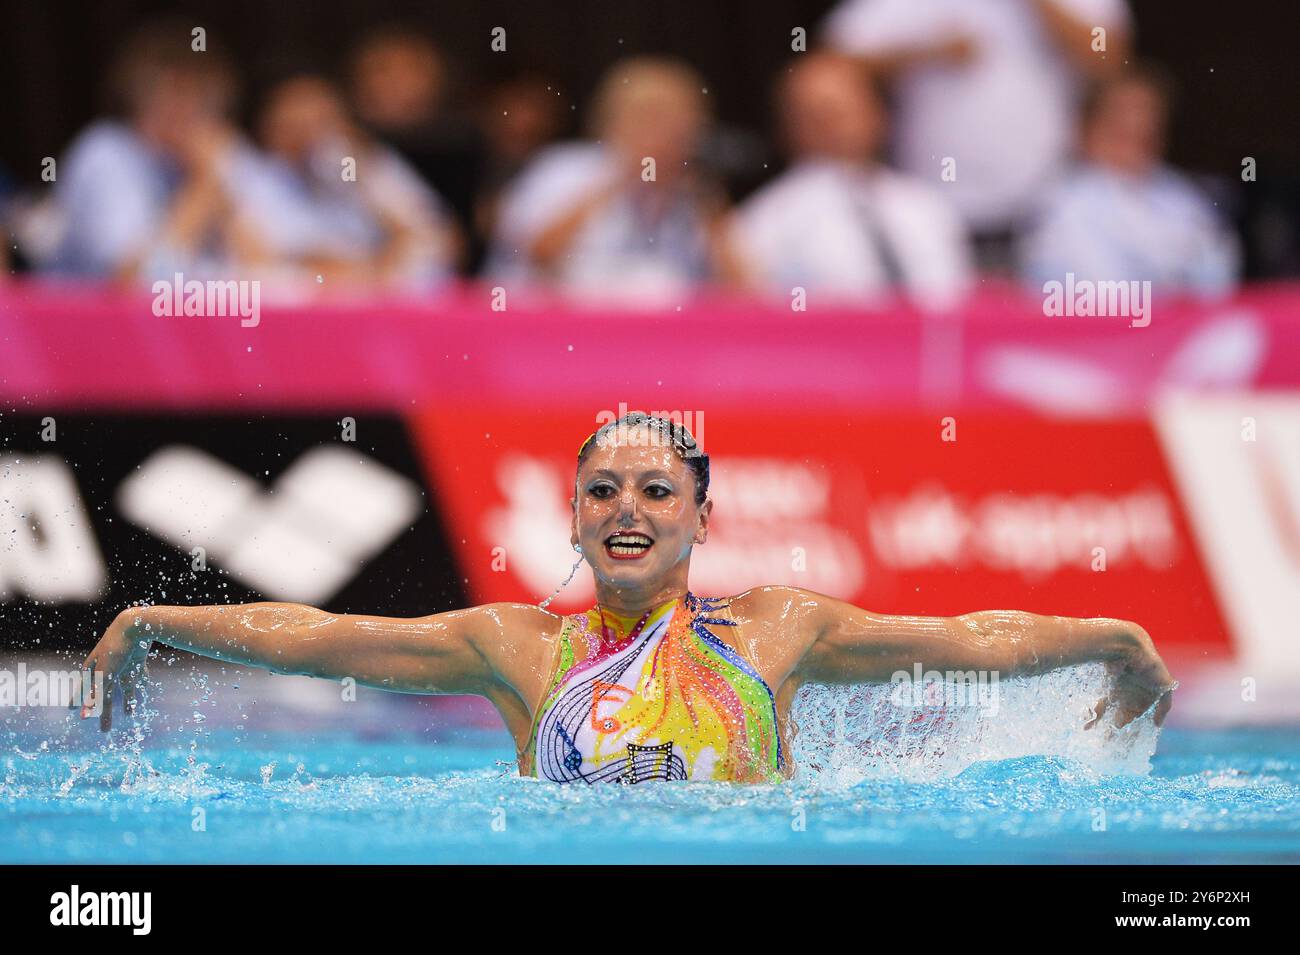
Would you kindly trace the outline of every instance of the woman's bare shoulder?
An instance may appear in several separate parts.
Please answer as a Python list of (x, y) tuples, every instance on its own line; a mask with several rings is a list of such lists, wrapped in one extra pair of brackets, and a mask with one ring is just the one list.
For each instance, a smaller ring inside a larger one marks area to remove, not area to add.
[(833, 598), (802, 588), (785, 585), (764, 585), (751, 588), (725, 599), (736, 620), (756, 620), (786, 617), (791, 614), (804, 613)]
[(830, 599), (805, 589), (783, 585), (768, 585), (751, 588), (728, 599), (730, 615), (740, 627), (742, 639), (764, 678), (774, 690), (781, 687), (806, 653), (817, 632), (816, 614), (820, 604), (817, 598)]
[(504, 645), (511, 645), (521, 641), (548, 640), (556, 638), (566, 618), (546, 610), (535, 604), (519, 602), (495, 602), (475, 606), (463, 611), (474, 618), (473, 629), (480, 640), (494, 640)]
[(466, 612), (473, 615), (473, 622), (470, 626), (471, 641), (477, 651), (486, 659), (499, 680), (510, 686), (527, 705), (539, 695), (547, 677), (566, 618), (543, 609), (533, 603), (499, 602), (469, 607)]

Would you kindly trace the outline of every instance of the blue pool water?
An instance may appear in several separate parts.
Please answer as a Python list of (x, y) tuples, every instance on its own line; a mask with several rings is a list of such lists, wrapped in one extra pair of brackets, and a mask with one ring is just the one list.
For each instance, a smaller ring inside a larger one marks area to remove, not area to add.
[(718, 784), (564, 787), (516, 776), (504, 732), (471, 727), (431, 739), (426, 732), (281, 734), (209, 728), (181, 745), (134, 744), (125, 736), (108, 745), (97, 733), (74, 732), (54, 744), (10, 730), (0, 762), (0, 862), (615, 863), (1265, 862), (1300, 861), (1300, 736), (1293, 729), (1165, 730), (1148, 775), (1104, 775), (1069, 757), (1033, 756), (974, 762), (955, 776), (924, 781), (872, 778), (832, 786), (807, 778), (776, 786), (746, 787)]
[(792, 758), (800, 770), (792, 782), (762, 786), (699, 783), (567, 786), (517, 776), (509, 738), (485, 700), (346, 691), (339, 684), (168, 656), (152, 667), (148, 702), (138, 719), (117, 718), (111, 735), (58, 706), (0, 707), (0, 863), (747, 863), (1146, 862), (1237, 863), (1300, 861), (1300, 733), (1293, 722), (1273, 728), (1156, 728), (1149, 714), (1124, 728), (1081, 729), (1083, 710), (1108, 689), (1105, 669), (1095, 664), (1001, 683), (992, 697), (941, 700), (920, 708), (901, 706), (885, 686), (805, 687), (794, 701)]

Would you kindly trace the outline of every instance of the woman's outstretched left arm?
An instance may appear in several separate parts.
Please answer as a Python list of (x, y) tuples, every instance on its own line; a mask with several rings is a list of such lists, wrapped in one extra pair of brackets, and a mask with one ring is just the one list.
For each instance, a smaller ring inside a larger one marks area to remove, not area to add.
[(1115, 724), (1121, 727), (1156, 704), (1155, 721), (1161, 723), (1170, 707), (1175, 684), (1146, 631), (1134, 622), (1108, 618), (1075, 618), (999, 610), (981, 611), (954, 617), (891, 616), (873, 613), (835, 598), (796, 588), (771, 588), (785, 593), (768, 598), (786, 601), (784, 612), (798, 618), (806, 647), (792, 669), (803, 682), (888, 682), (899, 670), (911, 674), (919, 663), (923, 671), (984, 671), (1002, 678), (1036, 674), (1067, 666), (1091, 662), (1104, 662), (1115, 681), (1111, 699), (1098, 702), (1097, 717), (1111, 707)]

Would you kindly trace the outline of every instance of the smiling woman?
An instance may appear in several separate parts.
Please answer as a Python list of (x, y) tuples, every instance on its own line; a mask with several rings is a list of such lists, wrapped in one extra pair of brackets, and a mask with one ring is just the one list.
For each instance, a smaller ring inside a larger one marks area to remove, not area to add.
[[(707, 543), (711, 510), (708, 458), (683, 425), (634, 411), (602, 427), (579, 450), (570, 540), (594, 574), (597, 603), (585, 613), (561, 617), (533, 604), (495, 603), (413, 619), (334, 614), (298, 604), (260, 603), (226, 606), (129, 608), (118, 615), (84, 664), (104, 676), (101, 727), (110, 728), (113, 695), (119, 692), (129, 713), (153, 641), (225, 661), (415, 693), (479, 694), (493, 702), (515, 741), (520, 773), (560, 782), (691, 780), (770, 783), (792, 775), (789, 714), (797, 690), (806, 683), (884, 683), (900, 670), (972, 671), (1005, 679), (1090, 662), (1104, 663), (1112, 677), (1110, 697), (1097, 702), (1084, 727), (1108, 718), (1121, 727), (1154, 707), (1157, 724), (1169, 710), (1174, 683), (1145, 631), (1135, 623), (1107, 618), (1082, 619), (988, 610), (949, 618), (879, 615), (828, 596), (789, 586), (762, 586), (731, 597), (701, 598), (688, 589), (692, 548)], [(83, 718), (101, 701), (90, 699), (82, 707)]]

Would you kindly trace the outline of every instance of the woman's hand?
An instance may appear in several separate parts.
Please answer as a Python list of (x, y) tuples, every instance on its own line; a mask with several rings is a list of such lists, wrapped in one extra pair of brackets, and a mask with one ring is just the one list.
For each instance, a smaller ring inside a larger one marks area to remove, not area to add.
[(1155, 705), (1154, 719), (1157, 726), (1162, 724), (1172, 704), (1172, 693), (1177, 686), (1145, 630), (1136, 624), (1130, 623), (1128, 650), (1120, 659), (1108, 661), (1106, 666), (1113, 683), (1109, 697), (1098, 701), (1084, 729), (1095, 727), (1106, 712), (1110, 710), (1115, 727), (1123, 727)]
[[(111, 728), (111, 705), (117, 688), (121, 687), (124, 712), (129, 715), (134, 713), (136, 701), (136, 689), (145, 674), (145, 663), (152, 641), (140, 637), (134, 623), (138, 608), (128, 607), (115, 618), (83, 664), (83, 670), (90, 671), (90, 694), (82, 700), (80, 714), (82, 719), (87, 718), (97, 704), (101, 706), (100, 729), (106, 732)], [(95, 674), (101, 675), (102, 689), (95, 687)]]

